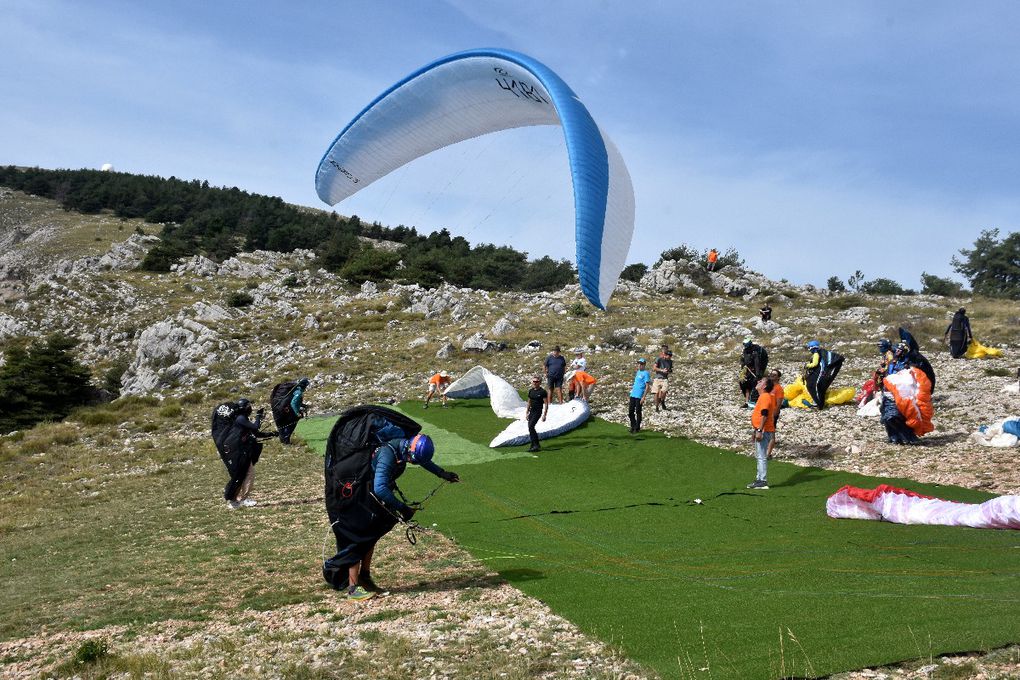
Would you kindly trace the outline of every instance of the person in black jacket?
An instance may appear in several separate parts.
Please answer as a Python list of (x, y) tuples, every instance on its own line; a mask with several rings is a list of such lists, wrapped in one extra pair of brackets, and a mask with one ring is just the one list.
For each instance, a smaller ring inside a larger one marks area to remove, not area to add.
[(230, 478), (224, 490), (224, 497), (230, 509), (255, 506), (257, 502), (249, 497), (253, 489), (256, 464), (261, 454), (263, 446), (259, 439), (275, 436), (275, 433), (261, 432), (260, 427), (265, 414), (264, 409), (258, 409), (254, 423), (249, 419), (252, 409), (250, 401), (243, 398), (237, 401), (237, 408), (231, 428), (224, 438), (222, 456)]
[(970, 343), (973, 339), (971, 329), (965, 308), (960, 308), (954, 315), (944, 334), (944, 338), (949, 342), (951, 354), (953, 358), (959, 358), (963, 357)]

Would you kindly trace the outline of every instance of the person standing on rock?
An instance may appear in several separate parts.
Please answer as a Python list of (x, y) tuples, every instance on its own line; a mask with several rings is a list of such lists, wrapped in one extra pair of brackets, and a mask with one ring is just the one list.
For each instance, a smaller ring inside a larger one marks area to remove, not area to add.
[(566, 359), (560, 353), (560, 346), (556, 345), (553, 349), (551, 354), (546, 357), (544, 364), (544, 368), (551, 401), (551, 396), (554, 392), (558, 392), (559, 404), (564, 403), (563, 390), (563, 385), (566, 368)]
[(711, 272), (715, 270), (719, 255), (717, 250), (713, 248), (707, 253), (707, 270)]
[(949, 344), (952, 358), (960, 358), (964, 356), (968, 346), (973, 339), (972, 332), (965, 308), (960, 308), (954, 315), (944, 334), (944, 338)]
[(438, 394), (442, 401), (443, 408), (447, 408), (447, 400), (446, 391), (451, 383), (451, 379), (447, 371), (444, 370), (437, 373), (430, 378), (427, 387), (427, 393), (423, 408), (427, 409), (432, 398)]
[(768, 377), (761, 379), (755, 387), (759, 395), (752, 413), (751, 422), (753, 430), (752, 437), (755, 446), (756, 468), (756, 477), (755, 481), (747, 485), (747, 489), (769, 489), (767, 478), (768, 457), (771, 443), (774, 437), (775, 429), (775, 415), (778, 410), (773, 392), (774, 385)]
[(772, 313), (772, 309), (767, 300), (760, 309), (759, 312), (761, 320), (766, 323), (771, 320)]
[(536, 452), (540, 450), (539, 438), (536, 427), (539, 420), (546, 421), (550, 399), (550, 395), (548, 391), (541, 387), (541, 377), (537, 375), (532, 378), (528, 396), (525, 416), (528, 426), (530, 445), (529, 452)]
[(661, 410), (667, 410), (666, 403), (666, 397), (668, 393), (669, 383), (669, 378), (673, 370), (673, 366), (672, 353), (669, 349), (668, 345), (663, 344), (661, 347), (659, 356), (657, 357), (654, 365), (655, 377), (653, 381), (651, 390), (654, 396), (656, 413)]
[(743, 348), (740, 361), (739, 384), (743, 398), (743, 407), (747, 407), (753, 404), (758, 395), (754, 393), (756, 383), (766, 376), (766, 372), (768, 361), (768, 351), (763, 347), (754, 343), (752, 336), (746, 336), (743, 341)]
[(633, 434), (639, 433), (642, 420), (642, 409), (645, 398), (650, 389), (651, 379), (650, 373), (646, 369), (646, 361), (643, 357), (636, 361), (636, 371), (632, 388), (629, 397), (629, 407), (628, 412), (630, 423), (630, 432)]

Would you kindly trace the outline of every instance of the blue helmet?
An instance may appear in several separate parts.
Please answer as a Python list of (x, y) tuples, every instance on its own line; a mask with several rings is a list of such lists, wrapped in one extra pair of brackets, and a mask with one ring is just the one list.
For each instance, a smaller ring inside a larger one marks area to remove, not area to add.
[(811, 340), (806, 345), (808, 349), (815, 349), (820, 348), (820, 342), (816, 340)]
[(435, 450), (435, 446), (431, 438), (427, 435), (421, 434), (416, 434), (410, 441), (408, 447), (408, 453), (410, 461), (416, 464), (421, 464), (432, 460)]
[(878, 343), (878, 347), (881, 353), (885, 353), (891, 349), (891, 344), (888, 339), (883, 339)]

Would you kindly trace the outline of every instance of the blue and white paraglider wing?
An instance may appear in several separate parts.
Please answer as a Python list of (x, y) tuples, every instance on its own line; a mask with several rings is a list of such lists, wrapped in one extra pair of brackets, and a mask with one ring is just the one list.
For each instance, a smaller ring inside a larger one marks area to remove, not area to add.
[(605, 308), (626, 262), (633, 230), (634, 200), (630, 177), (619, 151), (595, 123), (590, 114), (566, 83), (540, 62), (521, 54), (505, 50), (485, 49), (458, 53), (433, 62), (395, 84), (364, 109), (341, 131), (321, 160), (316, 176), (316, 190), (322, 200), (332, 206), (414, 159), (452, 144), (492, 132), (534, 125), (561, 125), (565, 136), (575, 200), (575, 235), (578, 273), (582, 291), (595, 306)]

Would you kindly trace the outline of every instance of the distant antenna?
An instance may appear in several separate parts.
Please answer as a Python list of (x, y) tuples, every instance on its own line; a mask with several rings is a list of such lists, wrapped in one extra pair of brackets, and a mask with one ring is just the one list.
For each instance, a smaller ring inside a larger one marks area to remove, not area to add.
[(113, 172), (114, 170), (114, 166), (110, 163), (105, 163), (100, 167), (101, 171), (106, 172)]

